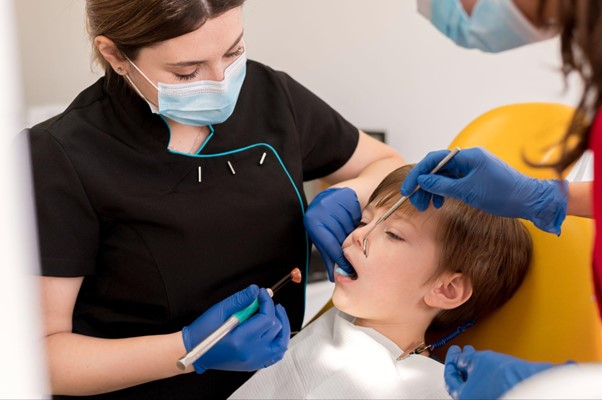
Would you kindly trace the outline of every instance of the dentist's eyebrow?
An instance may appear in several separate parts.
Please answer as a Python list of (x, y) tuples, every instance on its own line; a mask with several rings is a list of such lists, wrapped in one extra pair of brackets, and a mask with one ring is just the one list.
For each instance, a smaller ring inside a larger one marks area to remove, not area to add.
[(231, 47), (226, 51), (226, 53), (231, 52), (240, 42), (241, 41), (244, 34), (244, 29), (239, 36), (235, 41)]
[[(169, 67), (179, 68), (184, 67), (199, 65), (200, 65), (206, 62), (207, 61), (199, 60), (191, 60), (189, 61), (183, 61), (175, 63), (166, 63), (165, 65)], [(241, 41), (244, 34), (244, 30), (238, 37), (234, 43), (230, 46), (226, 52), (226, 54), (232, 51), (240, 42)]]

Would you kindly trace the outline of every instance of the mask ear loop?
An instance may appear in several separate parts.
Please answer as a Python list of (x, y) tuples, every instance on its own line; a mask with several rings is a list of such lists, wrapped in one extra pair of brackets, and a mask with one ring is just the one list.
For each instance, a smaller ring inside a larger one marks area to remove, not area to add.
[[(132, 87), (133, 87), (137, 94), (148, 103), (149, 106), (154, 113), (158, 113), (158, 107), (145, 96), (133, 81), (130, 77), (128, 73), (123, 75), (130, 85)], [(158, 87), (141, 71), (142, 70), (126, 56), (124, 55), (125, 58), (158, 92)]]
[[(149, 82), (157, 91), (159, 90), (157, 85), (154, 84), (153, 81), (148, 78), (141, 69), (126, 56), (124, 56), (129, 63)], [(127, 79), (130, 81), (131, 83), (131, 79)], [(128, 75), (127, 73), (126, 76)]]
[(128, 82), (134, 89), (137, 93), (137, 94), (148, 102), (150, 102), (146, 97), (139, 89), (132, 80), (129, 76), (129, 74), (124, 75), (125, 78)]

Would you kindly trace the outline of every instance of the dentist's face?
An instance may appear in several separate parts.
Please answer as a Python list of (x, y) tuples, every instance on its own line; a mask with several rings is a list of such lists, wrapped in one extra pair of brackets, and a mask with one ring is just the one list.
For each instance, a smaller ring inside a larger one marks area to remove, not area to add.
[[(243, 54), (245, 50), (243, 36), (243, 18), (242, 7), (236, 7), (215, 18), (207, 20), (200, 28), (187, 34), (141, 49), (134, 62), (155, 85), (159, 83), (176, 84), (204, 80), (223, 81), (225, 69)], [(126, 69), (136, 85), (142, 92), (146, 98), (157, 104), (157, 91), (137, 70), (130, 65), (126, 65)]]
[(376, 322), (399, 323), (407, 322), (418, 311), (428, 309), (423, 299), (428, 290), (426, 283), (434, 274), (438, 257), (438, 247), (435, 242), (435, 230), (437, 219), (432, 208), (424, 212), (405, 213), (402, 208), (377, 226), (368, 237), (368, 258), (363, 255), (363, 236), (372, 225), (386, 210), (386, 206), (376, 210), (371, 204), (364, 209), (360, 226), (346, 238), (342, 246), (345, 257), (354, 266), (358, 278), (354, 280), (335, 273), (335, 289), (332, 302), (341, 310), (355, 317)]

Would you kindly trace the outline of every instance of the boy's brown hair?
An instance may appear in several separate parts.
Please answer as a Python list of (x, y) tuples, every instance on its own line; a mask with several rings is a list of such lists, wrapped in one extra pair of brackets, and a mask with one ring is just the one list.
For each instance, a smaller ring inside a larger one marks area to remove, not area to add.
[[(439, 259), (435, 273), (430, 279), (435, 279), (445, 272), (459, 272), (468, 278), (473, 290), (472, 296), (463, 304), (457, 308), (440, 312), (432, 321), (429, 330), (444, 330), (458, 327), (462, 323), (482, 317), (503, 305), (519, 288), (527, 272), (532, 252), (532, 243), (530, 235), (522, 223), (516, 219), (499, 217), (471, 207), (457, 200), (447, 197), (440, 209), (434, 210), (435, 216), (438, 220), (435, 240), (439, 247)], [(400, 198), (400, 187), (413, 165), (406, 165), (390, 173), (378, 186), (368, 201), (378, 208), (390, 206)], [(419, 211), (407, 200), (397, 211), (408, 215)]]

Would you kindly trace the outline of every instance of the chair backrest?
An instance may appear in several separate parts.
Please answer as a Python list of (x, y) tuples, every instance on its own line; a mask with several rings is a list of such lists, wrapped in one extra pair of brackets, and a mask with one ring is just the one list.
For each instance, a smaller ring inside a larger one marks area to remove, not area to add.
[[(469, 329), (451, 342), (459, 345), (470, 344), (479, 349), (490, 349), (530, 360), (560, 362), (568, 360), (581, 361), (602, 361), (602, 329), (596, 308), (591, 279), (591, 258), (593, 239), (593, 225), (591, 220), (577, 217), (567, 217), (562, 226), (562, 234), (558, 236), (540, 231), (529, 222), (524, 221), (533, 239), (533, 257), (527, 277), (517, 293), (504, 306)], [(527, 103), (503, 106), (485, 113), (468, 125), (451, 144), (450, 149), (457, 146), (463, 148), (482, 146), (524, 174), (539, 178), (557, 178), (556, 172), (550, 169), (533, 168), (524, 162), (523, 156), (533, 163), (553, 160), (558, 153), (553, 147), (563, 136), (574, 113), (574, 108), (560, 104), (546, 103)], [(500, 193), (500, 196), (509, 196), (511, 193)], [(437, 355), (445, 354), (444, 348)]]

